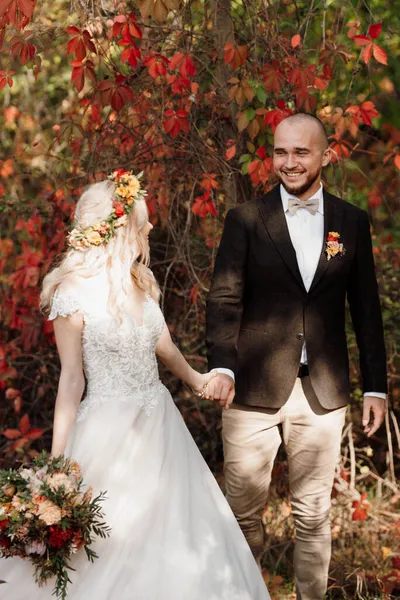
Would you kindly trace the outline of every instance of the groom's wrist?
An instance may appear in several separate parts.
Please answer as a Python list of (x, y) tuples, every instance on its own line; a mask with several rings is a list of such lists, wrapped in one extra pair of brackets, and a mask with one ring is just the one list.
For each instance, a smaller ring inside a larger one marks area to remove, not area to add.
[(387, 399), (387, 395), (386, 393), (378, 392), (365, 392), (363, 395), (365, 399), (365, 397), (373, 397), (380, 398), (385, 400)]
[(214, 370), (218, 371), (219, 374), (225, 374), (231, 377), (235, 383), (235, 375), (233, 371), (227, 368), (220, 368), (216, 367), (218, 368), (213, 369), (214, 372)]

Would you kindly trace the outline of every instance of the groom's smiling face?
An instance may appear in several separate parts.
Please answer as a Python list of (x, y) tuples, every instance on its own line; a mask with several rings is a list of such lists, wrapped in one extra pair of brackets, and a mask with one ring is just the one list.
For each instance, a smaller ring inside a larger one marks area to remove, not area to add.
[(294, 195), (300, 199), (305, 200), (312, 196), (319, 188), (322, 168), (328, 164), (331, 156), (323, 130), (316, 121), (311, 118), (289, 118), (280, 123), (276, 130), (274, 138), (274, 149), (273, 162), (275, 175), (289, 193)]

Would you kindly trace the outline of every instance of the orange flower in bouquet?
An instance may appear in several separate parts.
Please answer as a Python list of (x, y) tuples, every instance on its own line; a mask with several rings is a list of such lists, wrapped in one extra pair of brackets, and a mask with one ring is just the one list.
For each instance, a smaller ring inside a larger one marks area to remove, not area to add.
[(110, 530), (103, 520), (101, 504), (105, 497), (104, 492), (93, 498), (92, 488), (87, 488), (83, 483), (80, 467), (76, 462), (62, 457), (54, 458), (43, 452), (34, 462), (31, 467), (8, 471), (0, 470), (0, 558), (17, 557), (28, 560), (35, 566), (35, 580), (39, 586), (45, 584), (47, 580), (55, 576), (54, 594), (61, 600), (67, 598), (68, 574), (69, 563), (73, 555), (84, 548), (89, 560), (93, 561), (97, 556), (91, 547), (96, 535), (104, 538), (109, 535)]

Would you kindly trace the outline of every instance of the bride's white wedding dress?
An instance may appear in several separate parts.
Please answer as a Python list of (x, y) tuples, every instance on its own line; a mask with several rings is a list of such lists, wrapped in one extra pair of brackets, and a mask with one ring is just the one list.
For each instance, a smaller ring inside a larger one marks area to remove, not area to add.
[[(164, 318), (157, 304), (149, 297), (143, 306), (142, 322), (137, 322), (126, 313), (121, 324), (106, 309), (108, 292), (102, 277), (88, 280), (78, 286), (60, 288), (54, 296), (50, 318), (81, 312), (84, 319), (82, 343), (87, 390), (70, 437), (66, 453), (80, 463), (86, 481), (96, 492), (108, 491), (104, 507), (107, 523), (112, 527), (111, 538), (97, 540), (94, 548), (100, 557), (90, 564), (83, 551), (74, 557), (68, 600), (268, 600), (269, 595), (246, 541), (224, 497), (201, 455), (170, 395), (159, 379), (155, 347), (164, 326)], [(0, 578), (8, 583), (0, 585), (0, 599), (5, 600), (52, 600), (53, 581), (42, 589), (35, 585), (30, 564), (20, 559), (1, 559)]]

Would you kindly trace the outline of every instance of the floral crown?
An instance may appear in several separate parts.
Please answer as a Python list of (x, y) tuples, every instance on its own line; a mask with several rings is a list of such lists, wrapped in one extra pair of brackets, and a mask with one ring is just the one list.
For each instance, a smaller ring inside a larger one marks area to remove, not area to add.
[(143, 171), (137, 175), (123, 169), (117, 169), (108, 177), (116, 186), (113, 196), (113, 209), (108, 218), (94, 225), (84, 228), (75, 228), (69, 233), (67, 238), (68, 244), (73, 249), (82, 251), (92, 246), (99, 246), (109, 242), (116, 234), (118, 228), (126, 224), (129, 216), (132, 212), (136, 201), (144, 199), (147, 193), (141, 186), (140, 181), (143, 175)]

